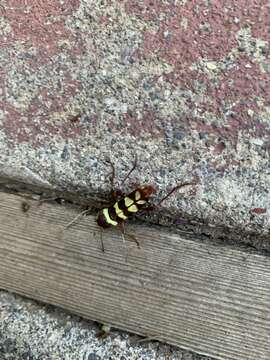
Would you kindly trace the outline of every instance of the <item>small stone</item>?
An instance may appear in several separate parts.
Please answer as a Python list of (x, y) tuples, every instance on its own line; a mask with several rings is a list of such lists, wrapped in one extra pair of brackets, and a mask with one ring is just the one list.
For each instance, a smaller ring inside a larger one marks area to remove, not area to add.
[(99, 356), (94, 353), (90, 353), (88, 356), (88, 360), (98, 360), (101, 358)]
[(270, 72), (270, 67), (268, 63), (264, 62), (261, 64), (261, 65), (263, 72)]
[(175, 139), (180, 140), (182, 140), (185, 136), (186, 135), (182, 132), (177, 131), (174, 135)]
[(204, 132), (199, 132), (198, 134), (200, 139), (202, 139), (200, 140), (204, 139), (208, 137), (208, 133)]
[(144, 90), (148, 91), (149, 90), (151, 89), (152, 85), (146, 82), (142, 84), (144, 85), (143, 86)]
[(184, 17), (184, 19), (183, 17), (180, 23), (181, 27), (182, 27), (186, 30), (188, 26), (188, 19)]
[(259, 138), (252, 138), (254, 139), (250, 139), (250, 143), (251, 143), (258, 146), (263, 146), (264, 144), (264, 140)]
[(109, 332), (111, 329), (111, 325), (107, 324), (103, 324), (101, 330), (107, 332)]
[(163, 35), (164, 33), (164, 38), (168, 38), (170, 34), (170, 32), (168, 31), (164, 31)]
[(207, 68), (212, 71), (216, 70), (217, 68), (216, 64), (213, 62), (207, 62), (206, 65)]
[(268, 44), (265, 45), (260, 47), (261, 52), (263, 55), (267, 55), (269, 53), (269, 49)]
[(31, 197), (34, 201), (35, 200), (39, 201), (41, 197), (41, 196), (36, 194), (32, 194)]
[(69, 153), (68, 146), (66, 143), (61, 154), (61, 158), (64, 160), (68, 160), (70, 156)]

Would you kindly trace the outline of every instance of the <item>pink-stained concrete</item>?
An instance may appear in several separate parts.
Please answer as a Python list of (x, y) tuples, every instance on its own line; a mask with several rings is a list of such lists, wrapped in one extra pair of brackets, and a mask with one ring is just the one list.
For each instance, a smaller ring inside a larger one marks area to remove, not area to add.
[[(254, 58), (241, 54), (229, 67), (224, 69), (212, 79), (207, 72), (191, 69), (190, 66), (203, 58), (210, 61), (224, 61), (229, 52), (237, 46), (236, 34), (241, 28), (250, 27), (252, 36), (269, 41), (270, 21), (269, 23), (270, 5), (268, 1), (214, 1), (209, 4), (205, 1), (188, 1), (184, 5), (179, 2), (144, 1), (140, 2), (130, 0), (125, 3), (126, 11), (141, 18), (157, 27), (157, 31), (144, 31), (143, 45), (138, 56), (142, 58), (161, 58), (173, 66), (172, 72), (166, 75), (166, 80), (176, 86), (198, 92), (198, 83), (205, 87), (204, 93), (207, 98), (204, 103), (199, 103), (200, 117), (193, 116), (196, 128), (200, 132), (204, 131), (215, 136), (220, 136), (230, 142), (232, 146), (236, 146), (238, 140), (239, 132), (245, 132), (255, 137), (265, 137), (268, 148), (270, 144), (269, 132), (270, 128), (269, 122), (257, 119), (256, 115), (263, 110), (256, 99), (263, 98), (264, 106), (270, 105), (270, 85), (269, 72), (262, 70)], [(218, 126), (200, 120), (206, 111), (224, 119), (223, 124)], [(190, 110), (198, 110), (198, 103), (190, 101)], [(265, 63), (269, 64), (269, 48), (265, 58)], [(174, 120), (184, 124), (184, 118)], [(229, 108), (231, 114), (224, 118)], [(246, 110), (250, 111), (249, 116)]]
[(81, 128), (80, 124), (75, 124), (71, 122), (69, 118), (52, 121), (51, 118), (53, 114), (61, 111), (67, 102), (74, 94), (78, 87), (78, 83), (76, 81), (72, 81), (67, 74), (68, 79), (66, 84), (65, 94), (60, 96), (55, 92), (51, 93), (46, 89), (42, 89), (29, 104), (29, 105), (23, 112), (19, 111), (7, 102), (2, 102), (3, 107), (2, 108), (5, 112), (5, 118), (3, 121), (3, 127), (7, 135), (8, 146), (12, 147), (22, 143), (27, 143), (33, 147), (39, 147), (55, 135), (61, 136), (64, 139), (73, 139), (81, 135)]
[[(270, 183), (267, 178), (267, 158), (270, 147), (270, 132), (269, 111), (270, 101), (269, 16), (269, 1), (149, 1), (107, 1), (103, 2), (74, 0), (19, 1), (11, 0), (0, 6), (1, 21), (0, 26), (1, 57), (0, 82), (0, 125), (1, 151), (3, 162), (26, 166), (56, 187), (71, 189), (83, 188), (87, 192), (107, 191), (108, 158), (114, 160), (121, 176), (137, 154), (142, 164), (138, 182), (156, 184), (160, 192), (157, 197), (176, 184), (197, 177), (200, 184), (183, 195), (175, 194), (163, 205), (170, 207), (174, 203), (178, 218), (184, 219), (193, 217), (205, 224), (233, 226), (241, 225), (252, 230), (267, 232), (270, 224), (267, 193)], [(18, 157), (10, 160), (10, 153)], [(43, 158), (42, 162), (37, 162), (35, 158)]]
[(0, 10), (0, 14), (7, 20), (12, 30), (8, 35), (0, 37), (1, 46), (11, 46), (15, 41), (21, 42), (25, 50), (35, 47), (39, 61), (48, 61), (51, 56), (61, 51), (61, 47), (59, 46), (59, 42), (72, 36), (71, 32), (65, 27), (65, 18), (77, 9), (79, 5), (79, 0), (69, 0), (62, 4), (59, 0), (29, 1), (9, 0)]
[(223, 154), (221, 153), (225, 150), (226, 146), (223, 141), (221, 141), (217, 143), (214, 148), (213, 153), (214, 155), (218, 155)]
[[(239, 132), (247, 131), (255, 137), (264, 137), (269, 147), (269, 124), (256, 118), (257, 113), (261, 110), (256, 97), (262, 97), (266, 105), (270, 103), (270, 83), (268, 73), (263, 73), (258, 63), (245, 55), (240, 56), (231, 67), (220, 72), (213, 81), (208, 74), (190, 68), (191, 64), (202, 58), (221, 61), (232, 48), (237, 46), (236, 32), (242, 27), (250, 26), (253, 35), (267, 40), (267, 29), (269, 25), (267, 15), (270, 5), (265, 1), (251, 2), (247, 3), (230, 1), (225, 4), (217, 0), (208, 5), (203, 1), (190, 1), (183, 5), (174, 2), (164, 3), (157, 1), (127, 1), (124, 6), (128, 14), (135, 15), (158, 27), (158, 31), (154, 33), (147, 30), (143, 32), (143, 45), (132, 54), (146, 58), (162, 58), (173, 66), (173, 71), (164, 76), (165, 80), (173, 86), (180, 86), (195, 93), (198, 92), (198, 82), (206, 88), (202, 93), (207, 96), (206, 100), (198, 104), (196, 100), (189, 99), (190, 114), (184, 117), (167, 119), (175, 124), (179, 123), (187, 132), (190, 126), (200, 132), (206, 132), (211, 135), (220, 137), (230, 142), (233, 147), (237, 145)], [(74, 60), (84, 52), (85, 42), (65, 25), (65, 19), (79, 8), (79, 0), (73, 0), (61, 5), (59, 1), (29, 2), (20, 6), (20, 2), (12, 0), (2, 12), (12, 31), (0, 39), (4, 47), (10, 47), (15, 40), (21, 43), (24, 51), (35, 48), (35, 56), (26, 57), (25, 63), (30, 67), (38, 69), (45, 62), (51, 62), (51, 56), (65, 51)], [(33, 128), (32, 136), (33, 145), (39, 130), (35, 125), (31, 125), (31, 118), (42, 114), (42, 126), (66, 137), (66, 132), (61, 131), (62, 122), (59, 130), (59, 124), (47, 124), (46, 117), (61, 109), (80, 87), (80, 82), (70, 80), (68, 67), (62, 85), (66, 87), (64, 96), (59, 95), (56, 89), (51, 89), (50, 93), (41, 89), (22, 116), (30, 120), (11, 121), (20, 124), (21, 130), (16, 126), (11, 126), (8, 114), (4, 124), (10, 136), (14, 139), (28, 140), (23, 127)], [(164, 136), (164, 131), (158, 120), (159, 114), (151, 109), (137, 116), (135, 108), (133, 114), (129, 112), (121, 117), (126, 133), (136, 137), (141, 136), (142, 133), (160, 137)], [(224, 123), (217, 125), (207, 121), (200, 121), (205, 111), (222, 118)], [(99, 10), (99, 21), (102, 26), (109, 26), (112, 20), (107, 13), (103, 14)], [(63, 40), (72, 45), (69, 50), (61, 48)], [(80, 133), (77, 129), (72, 129), (68, 136), (74, 137)], [(111, 131), (117, 131), (118, 126), (114, 121), (111, 125)], [(11, 105), (2, 103), (3, 107), (8, 112)], [(99, 48), (93, 48), (93, 53), (102, 54)], [(199, 105), (200, 117), (191, 113), (198, 109)], [(53, 102), (48, 109), (45, 105), (47, 101)], [(220, 150), (215, 149), (213, 154), (218, 155)], [(224, 118), (229, 107), (230, 114)], [(41, 133), (48, 131), (41, 128)], [(113, 21), (118, 21), (115, 15)], [(247, 110), (252, 111), (247, 116)]]
[[(245, 133), (248, 136), (252, 136), (261, 138), (265, 138), (267, 147), (270, 147), (270, 136), (269, 138), (270, 124), (265, 120), (258, 120), (258, 115), (265, 107), (270, 105), (270, 83), (269, 74), (261, 72), (258, 65), (246, 58), (240, 58), (232, 69), (226, 71), (219, 77), (217, 85), (208, 80), (205, 76), (204, 83), (207, 87), (207, 95), (211, 97), (211, 103), (206, 103), (202, 105), (203, 111), (207, 111), (223, 118), (224, 120), (223, 125), (219, 126), (214, 126), (211, 124), (204, 124), (199, 121), (197, 127), (198, 131), (207, 131), (230, 141), (232, 145), (236, 146), (238, 139), (239, 132)], [(229, 108), (229, 115), (224, 119), (226, 112)], [(263, 107), (259, 100), (260, 98), (263, 99)]]
[(251, 208), (251, 212), (258, 215), (263, 214), (264, 214), (268, 211), (267, 210), (266, 208), (253, 208), (252, 210)]
[(137, 138), (139, 138), (146, 134), (147, 134), (154, 138), (159, 138), (164, 136), (164, 130), (160, 121), (156, 115), (153, 111), (145, 111), (139, 116), (130, 112), (123, 116), (123, 124), (122, 122), (124, 132), (128, 133)]
[[(70, 0), (61, 5), (60, 1), (52, 1), (48, 0), (43, 2), (33, 1), (22, 2), (17, 0), (12, 0), (4, 7), (0, 9), (1, 14), (10, 26), (11, 31), (0, 36), (0, 40), (3, 51), (9, 51), (11, 57), (18, 58), (18, 53), (13, 47), (15, 43), (19, 44), (21, 51), (21, 55), (25, 60), (25, 68), (31, 71), (37, 71), (44, 65), (53, 63), (51, 57), (66, 50), (62, 47), (62, 41), (67, 41), (73, 45), (69, 51), (69, 56), (75, 58), (84, 51), (82, 44), (76, 40), (72, 33), (65, 25), (66, 17), (76, 11), (80, 2), (76, 0)], [(48, 78), (48, 86), (40, 88), (31, 101), (22, 109), (16, 109), (7, 99), (7, 74), (3, 76), (1, 83), (2, 90), (5, 95), (0, 102), (5, 115), (3, 122), (3, 127), (7, 136), (9, 146), (13, 147), (20, 143), (28, 143), (37, 148), (56, 134), (66, 139), (73, 139), (81, 134), (81, 128), (70, 123), (68, 119), (52, 120), (53, 114), (61, 111), (69, 100), (73, 98), (74, 94), (79, 91), (80, 83), (71, 78), (69, 69), (65, 65), (58, 68), (63, 72), (63, 83), (59, 89), (64, 85), (64, 90), (61, 94), (57, 88), (50, 87), (50, 78)], [(9, 71), (9, 62), (5, 66), (5, 70)]]
[(172, 1), (166, 2), (155, 0), (146, 0), (141, 2), (130, 0), (125, 3), (126, 11), (158, 26), (158, 31), (154, 32), (146, 31), (144, 38), (143, 53), (146, 56), (153, 56), (158, 55), (170, 63), (179, 68), (183, 68), (188, 64), (195, 62), (198, 58), (203, 57), (209, 58), (217, 60), (226, 55), (237, 43), (235, 35), (238, 30), (242, 27), (251, 26), (253, 35), (269, 41), (269, 17), (270, 5), (267, 0), (255, 1), (247, 1), (243, 0), (237, 1), (231, 0), (226, 2), (215, 0), (208, 4), (207, 1), (199, 0), (187, 1), (184, 5), (179, 2)]

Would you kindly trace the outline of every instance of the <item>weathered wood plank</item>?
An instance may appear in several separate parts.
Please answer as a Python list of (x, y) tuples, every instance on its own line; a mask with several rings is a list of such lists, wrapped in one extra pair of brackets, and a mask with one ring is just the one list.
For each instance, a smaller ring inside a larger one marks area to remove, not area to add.
[(160, 230), (139, 226), (128, 226), (128, 232), (135, 234), (141, 244), (141, 249), (137, 249), (136, 244), (128, 240), (124, 246), (120, 235), (114, 230), (108, 230), (102, 234), (107, 252), (101, 253), (99, 241), (100, 233), (92, 216), (86, 217), (69, 229), (64, 229), (65, 224), (71, 220), (76, 211), (59, 205), (44, 203), (41, 207), (34, 200), (28, 200), (32, 208), (25, 214), (21, 208), (22, 198), (15, 195), (0, 193), (0, 287), (12, 291), (46, 302), (60, 306), (85, 317), (105, 323), (110, 323), (120, 328), (159, 339), (178, 346), (221, 359), (254, 360), (270, 359), (270, 319), (269, 315), (270, 293), (270, 259), (259, 255), (249, 254), (226, 247), (217, 247), (184, 239), (177, 235), (168, 234)]

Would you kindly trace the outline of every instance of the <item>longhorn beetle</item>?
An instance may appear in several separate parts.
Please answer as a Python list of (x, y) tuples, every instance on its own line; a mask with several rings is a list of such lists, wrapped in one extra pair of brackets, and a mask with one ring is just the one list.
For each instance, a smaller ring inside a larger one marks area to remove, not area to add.
[[(125, 240), (124, 222), (133, 214), (141, 210), (152, 210), (157, 207), (174, 192), (182, 187), (190, 185), (194, 185), (198, 182), (185, 182), (176, 186), (169, 191), (169, 193), (160, 200), (157, 205), (149, 205), (149, 201), (151, 196), (156, 193), (156, 189), (151, 185), (137, 186), (132, 192), (127, 195), (123, 194), (120, 190), (114, 190), (115, 170), (114, 165), (110, 162), (112, 168), (111, 183), (112, 190), (111, 191), (114, 202), (111, 206), (101, 209), (97, 215), (97, 223), (100, 227), (105, 229), (114, 226), (118, 228), (121, 231), (123, 240)], [(133, 167), (128, 173), (120, 185), (122, 185), (135, 169), (137, 165), (137, 156), (136, 158)], [(127, 234), (125, 235), (131, 237), (136, 242), (138, 247), (140, 247), (136, 238), (133, 235)], [(101, 234), (101, 240), (102, 250), (104, 253), (104, 247), (102, 237), (102, 231)]]
[[(114, 203), (108, 207), (103, 208), (98, 212), (96, 220), (101, 229), (104, 229), (115, 226), (119, 229), (122, 235), (123, 241), (125, 241), (125, 236), (129, 237), (136, 242), (137, 246), (140, 247), (139, 243), (135, 237), (135, 236), (125, 233), (124, 222), (133, 214), (141, 210), (151, 211), (155, 209), (175, 191), (185, 186), (192, 185), (196, 185), (198, 181), (185, 182), (174, 187), (155, 205), (149, 204), (150, 197), (156, 192), (155, 187), (151, 185), (137, 186), (132, 192), (127, 195), (123, 194), (121, 190), (114, 188), (115, 174), (115, 168), (111, 161), (110, 163), (112, 168), (111, 179), (111, 193)], [(72, 221), (67, 224), (65, 228), (67, 228), (73, 224), (80, 216), (89, 213), (89, 209), (86, 209), (77, 215)], [(137, 166), (137, 156), (133, 166), (121, 183), (122, 186)], [(101, 233), (101, 242), (102, 250), (104, 253), (104, 246), (102, 236), (102, 230)]]

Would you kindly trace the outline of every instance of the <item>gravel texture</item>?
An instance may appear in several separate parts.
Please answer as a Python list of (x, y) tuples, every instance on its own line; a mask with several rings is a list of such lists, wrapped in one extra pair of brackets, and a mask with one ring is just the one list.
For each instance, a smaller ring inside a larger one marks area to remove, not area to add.
[(152, 183), (159, 188), (158, 199), (177, 183), (197, 177), (199, 184), (192, 190), (170, 198), (163, 207), (172, 210), (174, 219), (190, 217), (204, 224), (249, 230), (265, 236), (269, 233), (270, 173), (269, 167), (270, 121), (269, 2), (264, 0), (246, 2), (242, 0), (222, 2), (198, 1), (95, 1), (87, 0), (26, 1), (24, 6), (17, 6), (17, 1), (2, 0), (0, 10), (1, 71), (0, 114), (0, 174), (8, 176), (19, 177), (29, 183), (38, 183), (43, 186), (71, 191), (104, 194), (110, 188), (106, 176), (110, 169), (109, 159), (115, 162), (119, 181), (131, 165), (137, 153), (139, 160), (139, 167), (132, 180), (141, 183)]

